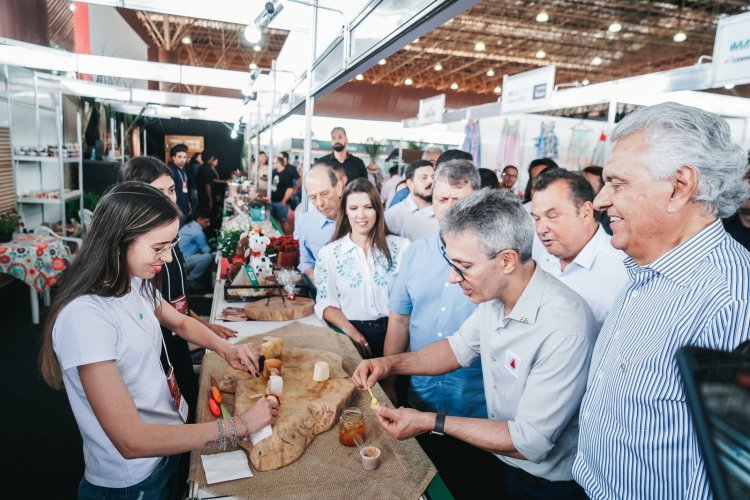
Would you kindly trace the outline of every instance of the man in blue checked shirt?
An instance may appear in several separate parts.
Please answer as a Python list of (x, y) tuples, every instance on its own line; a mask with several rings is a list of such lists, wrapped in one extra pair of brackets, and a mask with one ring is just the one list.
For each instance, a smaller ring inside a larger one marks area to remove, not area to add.
[(731, 143), (730, 129), (725, 119), (698, 109), (671, 102), (640, 109), (625, 117), (614, 130), (612, 155), (604, 170), (605, 185), (594, 201), (595, 209), (606, 211), (611, 219), (612, 245), (625, 251), (630, 283), (621, 291), (597, 339), (581, 409), (579, 446), (572, 475), (592, 499), (695, 499), (712, 497), (674, 356), (677, 349), (687, 344), (730, 351), (750, 336), (750, 254), (725, 232), (720, 219), (732, 215), (749, 195), (743, 177), (748, 169), (745, 151)]

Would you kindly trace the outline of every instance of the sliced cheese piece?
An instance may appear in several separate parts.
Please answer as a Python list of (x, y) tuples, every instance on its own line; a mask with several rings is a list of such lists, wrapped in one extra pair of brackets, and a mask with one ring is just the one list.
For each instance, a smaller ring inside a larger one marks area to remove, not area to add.
[(281, 376), (275, 375), (270, 375), (269, 380), (267, 388), (269, 393), (275, 394), (278, 396), (282, 396), (283, 390), (283, 380)]
[(324, 361), (317, 361), (314, 366), (313, 379), (314, 381), (319, 382), (325, 381), (329, 379), (330, 375), (330, 371), (328, 363)]

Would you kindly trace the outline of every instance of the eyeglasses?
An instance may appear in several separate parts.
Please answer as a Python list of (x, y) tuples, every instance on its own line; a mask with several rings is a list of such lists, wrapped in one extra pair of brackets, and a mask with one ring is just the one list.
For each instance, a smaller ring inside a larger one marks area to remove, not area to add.
[[(463, 282), (466, 278), (464, 274), (469, 272), (469, 270), (461, 268), (454, 263), (449, 257), (446, 252), (445, 248), (445, 244), (441, 236), (440, 240), (441, 240), (440, 250), (444, 259), (449, 265), (457, 274), (460, 278), (458, 282)], [(516, 250), (511, 248), (507, 248), (495, 252), (489, 256), (487, 260), (491, 260), (495, 259), (498, 255), (506, 250)]]
[(180, 240), (179, 234), (174, 240), (166, 245), (162, 249), (156, 250), (153, 248), (140, 242), (136, 239), (134, 241), (145, 248), (155, 252), (154, 260), (159, 260), (176, 246)]

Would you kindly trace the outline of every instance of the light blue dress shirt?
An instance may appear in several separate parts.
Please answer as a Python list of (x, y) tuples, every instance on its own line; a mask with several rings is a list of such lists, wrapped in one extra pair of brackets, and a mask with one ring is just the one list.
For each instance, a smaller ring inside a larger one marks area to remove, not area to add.
[(297, 221), (295, 225), (294, 238), (298, 240), (300, 249), (300, 258), (298, 268), (299, 271), (304, 273), (307, 269), (314, 268), (318, 254), (321, 248), (331, 241), (335, 227), (335, 221), (326, 218), (311, 204), (309, 210), (301, 216)]
[[(389, 311), (410, 316), (410, 350), (415, 351), (425, 346), (453, 335), (477, 307), (463, 293), (459, 285), (448, 283), (449, 266), (440, 252), (439, 232), (415, 240), (404, 256), (400, 272), (389, 297)], [(481, 361), (478, 357), (471, 366), (438, 376), (411, 376), (411, 384), (409, 392), (409, 402), (413, 407), (422, 411), (445, 411), (448, 415), (487, 418), (487, 411), (483, 385)]]
[(211, 252), (211, 249), (207, 242), (203, 229), (196, 221), (193, 221), (180, 228), (179, 233), (180, 237), (179, 246), (185, 259), (199, 253), (207, 254)]
[(686, 344), (729, 351), (750, 337), (750, 253), (726, 233), (719, 219), (648, 266), (639, 266), (630, 258), (625, 260), (631, 282), (621, 292), (603, 326), (594, 348), (586, 391), (581, 405), (579, 446), (572, 475), (592, 499), (697, 499), (711, 496), (696, 436), (686, 403), (685, 394), (675, 360), (676, 350)]

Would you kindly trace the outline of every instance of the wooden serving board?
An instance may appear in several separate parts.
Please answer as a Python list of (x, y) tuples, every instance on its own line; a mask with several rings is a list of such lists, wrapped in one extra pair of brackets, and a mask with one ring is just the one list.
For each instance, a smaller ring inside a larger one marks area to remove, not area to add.
[[(284, 345), (282, 376), (284, 384), (279, 417), (273, 428), (273, 435), (254, 446), (250, 443), (241, 444), (249, 453), (250, 461), (257, 470), (263, 471), (281, 468), (297, 460), (317, 435), (330, 429), (336, 424), (342, 409), (347, 406), (355, 387), (349, 376), (342, 367), (342, 356), (331, 352)], [(226, 371), (237, 378), (234, 414), (242, 413), (256, 403), (259, 395), (265, 394), (267, 382), (266, 377), (257, 378), (230, 368)], [(312, 377), (315, 361), (326, 361), (330, 369), (330, 378), (323, 382), (313, 382)]]
[(314, 314), (314, 300), (306, 297), (297, 297), (292, 301), (286, 299), (284, 303), (280, 297), (273, 297), (269, 300), (261, 300), (245, 305), (245, 311), (249, 319), (264, 321), (284, 321), (303, 318)]

